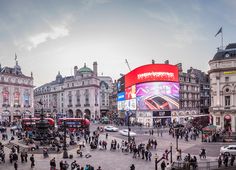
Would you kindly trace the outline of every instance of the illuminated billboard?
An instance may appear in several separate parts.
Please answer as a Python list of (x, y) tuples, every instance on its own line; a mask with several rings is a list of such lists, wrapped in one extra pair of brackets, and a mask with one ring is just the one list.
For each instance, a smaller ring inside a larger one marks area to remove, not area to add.
[(125, 101), (119, 101), (117, 102), (118, 104), (118, 110), (125, 110), (125, 103), (126, 105)]
[(137, 84), (136, 87), (137, 110), (168, 110), (179, 109), (179, 83), (171, 82), (149, 82), (147, 83)]
[(125, 92), (121, 92), (117, 94), (117, 101), (124, 101), (125, 99)]
[(136, 99), (131, 99), (129, 100), (125, 100), (125, 110), (136, 110), (137, 109), (136, 106)]
[(125, 99), (128, 100), (136, 98), (136, 85), (134, 85), (125, 89)]
[(174, 65), (164, 64), (151, 64), (149, 65), (145, 65), (137, 68), (125, 75), (125, 88), (126, 88), (139, 83), (152, 82), (179, 82), (178, 73), (178, 67)]

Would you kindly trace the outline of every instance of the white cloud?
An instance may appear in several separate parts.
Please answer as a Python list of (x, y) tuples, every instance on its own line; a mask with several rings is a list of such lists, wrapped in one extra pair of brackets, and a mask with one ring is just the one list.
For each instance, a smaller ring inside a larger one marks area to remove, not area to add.
[(29, 45), (27, 47), (28, 50), (31, 50), (32, 48), (36, 48), (38, 45), (43, 43), (49, 40), (54, 40), (58, 38), (64, 37), (69, 35), (69, 30), (64, 26), (53, 26), (52, 28), (51, 26), (51, 31), (47, 32), (45, 32), (39, 33), (30, 37), (29, 36), (28, 42), (29, 40)]

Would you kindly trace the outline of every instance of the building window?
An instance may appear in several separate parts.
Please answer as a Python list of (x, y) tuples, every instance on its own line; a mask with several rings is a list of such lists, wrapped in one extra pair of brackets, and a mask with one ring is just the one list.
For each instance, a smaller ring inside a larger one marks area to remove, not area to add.
[(230, 106), (230, 96), (225, 96), (225, 106)]
[(5, 88), (2, 93), (3, 97), (3, 104), (9, 104), (9, 93), (7, 89)]
[(229, 82), (229, 77), (225, 77), (225, 82)]
[(89, 90), (87, 88), (85, 91), (85, 104), (88, 105), (89, 103)]
[(216, 125), (219, 126), (220, 124), (220, 117), (216, 117)]
[(80, 105), (80, 91), (78, 89), (76, 92), (77, 104), (78, 105)]

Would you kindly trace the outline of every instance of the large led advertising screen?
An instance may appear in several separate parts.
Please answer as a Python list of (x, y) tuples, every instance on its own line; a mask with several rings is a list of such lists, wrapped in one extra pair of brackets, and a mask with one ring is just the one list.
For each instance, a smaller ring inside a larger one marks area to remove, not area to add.
[(150, 82), (146, 83), (136, 84), (136, 94), (137, 106), (137, 110), (164, 110), (168, 110), (179, 109), (179, 83), (171, 82)]
[(136, 84), (148, 82), (179, 82), (178, 73), (178, 67), (174, 65), (164, 64), (148, 64), (150, 65), (145, 65), (137, 68), (133, 70), (126, 75), (125, 76), (125, 88), (129, 87)]
[(125, 89), (125, 99), (128, 100), (136, 98), (136, 85), (134, 85)]

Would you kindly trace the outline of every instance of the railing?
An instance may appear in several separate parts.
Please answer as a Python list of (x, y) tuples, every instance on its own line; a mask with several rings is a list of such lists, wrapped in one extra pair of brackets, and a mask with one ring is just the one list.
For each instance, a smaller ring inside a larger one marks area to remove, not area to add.
[(193, 169), (200, 170), (206, 170), (217, 169), (218, 167), (218, 161), (207, 161), (205, 162), (196, 162), (198, 163), (192, 162), (173, 162), (172, 167), (173, 168), (177, 170), (195, 170)]

